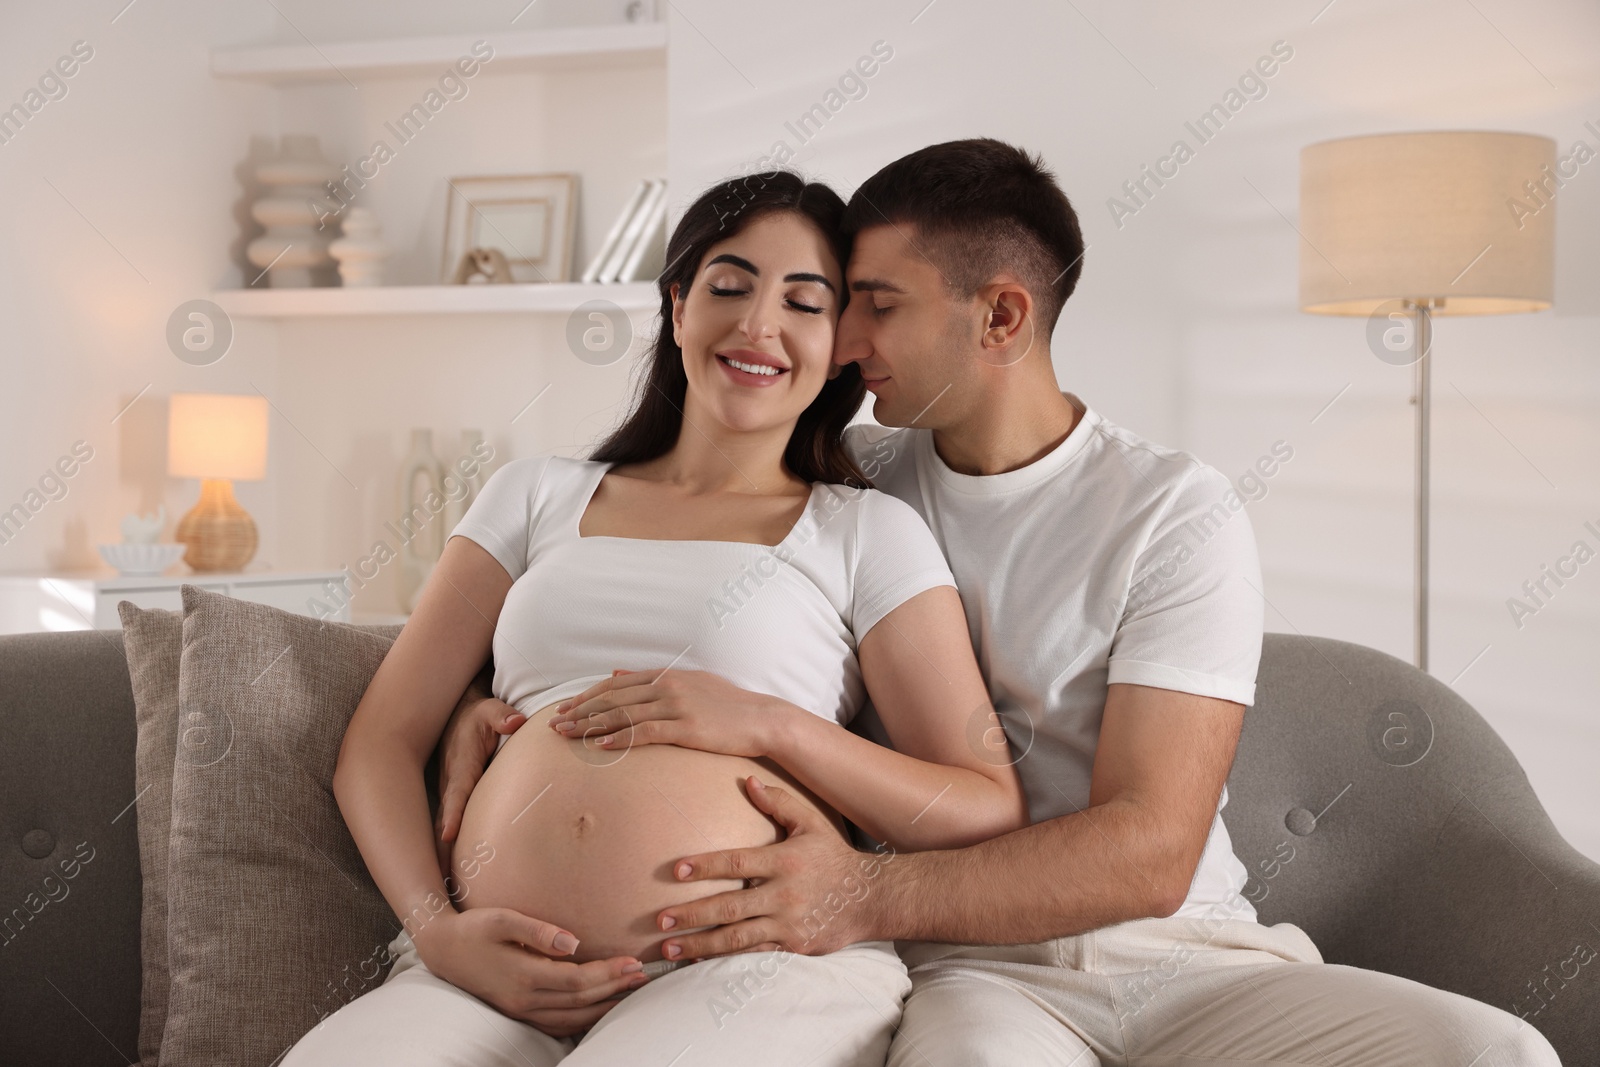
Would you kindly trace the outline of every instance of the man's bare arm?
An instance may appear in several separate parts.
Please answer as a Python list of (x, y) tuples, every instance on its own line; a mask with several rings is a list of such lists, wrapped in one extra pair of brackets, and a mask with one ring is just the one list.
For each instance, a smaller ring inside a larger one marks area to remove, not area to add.
[[(675, 873), (695, 879), (725, 877), (761, 879), (755, 888), (715, 896), (663, 911), (663, 929), (722, 925), (665, 943), (690, 958), (719, 955), (768, 942), (810, 954), (830, 952), (856, 941), (888, 938), (967, 943), (1022, 943), (1069, 935), (1136, 918), (1170, 915), (1182, 905), (1204, 848), (1221, 791), (1232, 763), (1244, 713), (1239, 704), (1154, 688), (1120, 684), (1109, 687), (1087, 808), (965, 848), (879, 857), (868, 871), (858, 854), (810, 830), (804, 813), (779, 788), (751, 789), (753, 801), (791, 829), (788, 839), (774, 846), (687, 857)], [(827, 905), (829, 894), (850, 903), (838, 909)]]

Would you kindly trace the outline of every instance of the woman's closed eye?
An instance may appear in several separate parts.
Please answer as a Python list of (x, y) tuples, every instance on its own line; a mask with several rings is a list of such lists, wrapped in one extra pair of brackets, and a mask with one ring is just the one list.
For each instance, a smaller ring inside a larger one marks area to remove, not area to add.
[[(810, 304), (794, 298), (787, 298), (785, 302), (792, 309), (809, 314), (822, 314), (827, 308)], [(708, 285), (708, 290), (713, 297), (729, 297), (746, 296), (750, 294), (750, 289), (725, 288), (714, 285)]]

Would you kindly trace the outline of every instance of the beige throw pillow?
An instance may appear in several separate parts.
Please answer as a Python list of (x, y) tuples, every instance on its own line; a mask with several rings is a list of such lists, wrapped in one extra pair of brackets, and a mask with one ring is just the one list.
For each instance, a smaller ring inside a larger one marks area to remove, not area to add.
[(176, 611), (140, 608), (127, 600), (117, 605), (123, 629), (123, 642), (136, 709), (136, 812), (142, 888), (141, 923), (142, 980), (138, 1048), (141, 1067), (157, 1067), (159, 1048), (166, 1019), (169, 981), (167, 953), (167, 866), (178, 698), (179, 667), (182, 644), (182, 615)]
[(167, 884), (170, 991), (161, 1050), (161, 1067), (267, 1067), (326, 1015), (382, 982), (388, 971), (387, 945), (401, 926), (371, 879), (331, 793), (331, 777), (348, 720), (401, 627), (362, 627), (319, 620), (185, 586)]

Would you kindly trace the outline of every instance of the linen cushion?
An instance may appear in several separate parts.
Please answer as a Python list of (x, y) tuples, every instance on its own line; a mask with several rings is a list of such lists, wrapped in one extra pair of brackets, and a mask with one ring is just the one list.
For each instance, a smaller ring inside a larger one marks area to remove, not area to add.
[(179, 667), (182, 644), (182, 615), (176, 611), (140, 608), (127, 600), (117, 605), (135, 705), (136, 727), (135, 770), (137, 832), (142, 893), (141, 914), (141, 994), (138, 1051), (142, 1067), (156, 1067), (167, 1013), (169, 978), (167, 952), (167, 866), (174, 754), (179, 699), (178, 692)]
[(401, 627), (326, 622), (184, 585), (168, 872), (169, 1000), (161, 1050), (162, 1067), (268, 1066), (326, 1015), (384, 980), (390, 960), (387, 947), (401, 926), (370, 877), (332, 795), (331, 780), (346, 724)]

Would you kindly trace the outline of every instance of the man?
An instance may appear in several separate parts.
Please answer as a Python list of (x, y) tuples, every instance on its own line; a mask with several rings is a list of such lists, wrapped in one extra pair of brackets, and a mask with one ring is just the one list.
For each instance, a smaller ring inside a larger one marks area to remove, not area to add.
[[(856, 191), (845, 217), (855, 239), (835, 361), (857, 364), (875, 398), (873, 414), (886, 429), (852, 430), (852, 448), (874, 484), (916, 506), (941, 542), (961, 590), (976, 650), (1028, 796), (1032, 826), (965, 849), (878, 857), (867, 893), (842, 900), (839, 890), (863, 859), (775, 787), (750, 789), (751, 801), (789, 830), (777, 846), (685, 857), (678, 878), (753, 878), (754, 886), (663, 911), (661, 929), (714, 928), (665, 941), (667, 957), (691, 959), (772, 944), (815, 954), (867, 939), (896, 938), (915, 982), (889, 1062), (896, 1065), (1159, 1063), (1448, 1064), (1457, 1067), (1559, 1062), (1540, 1034), (1500, 1009), (1377, 972), (1326, 964), (1297, 926), (1262, 926), (1241, 893), (1246, 879), (1219, 814), (1246, 704), (1252, 704), (1264, 615), (1253, 535), (1228, 480), (1185, 453), (1155, 446), (1110, 423), (1055, 383), (1050, 332), (1082, 269), (1083, 244), (1074, 210), (1039, 160), (993, 139), (936, 144), (890, 164)], [(465, 700), (446, 736), (447, 814), (463, 803), (498, 730), (509, 733), (504, 704)]]

